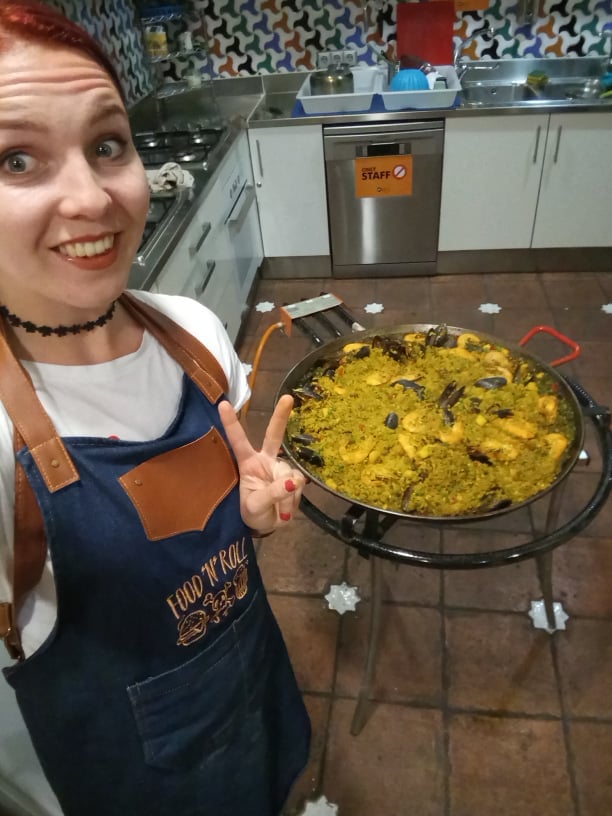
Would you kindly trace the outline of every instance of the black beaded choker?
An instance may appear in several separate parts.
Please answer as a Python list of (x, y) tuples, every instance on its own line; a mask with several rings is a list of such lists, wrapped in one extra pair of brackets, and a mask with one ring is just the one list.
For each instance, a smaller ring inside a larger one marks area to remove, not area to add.
[(103, 326), (111, 320), (115, 311), (116, 301), (113, 301), (107, 312), (96, 319), (82, 324), (64, 325), (53, 327), (45, 325), (40, 326), (30, 321), (24, 321), (16, 315), (10, 312), (6, 306), (0, 304), (0, 313), (12, 327), (20, 327), (29, 333), (38, 333), (47, 337), (53, 335), (60, 337), (71, 335), (75, 335), (84, 332), (89, 332), (98, 327)]

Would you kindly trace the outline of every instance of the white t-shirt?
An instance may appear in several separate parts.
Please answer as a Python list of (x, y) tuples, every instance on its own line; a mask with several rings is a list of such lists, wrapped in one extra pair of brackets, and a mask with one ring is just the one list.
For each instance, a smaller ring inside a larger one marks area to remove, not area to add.
[[(107, 437), (113, 435), (128, 441), (147, 441), (162, 436), (176, 417), (181, 397), (183, 370), (146, 330), (140, 348), (132, 353), (105, 363), (77, 366), (24, 362), (41, 402), (61, 437), (84, 436)], [(170, 317), (203, 343), (220, 363), (227, 377), (229, 388), (228, 398), (236, 410), (243, 406), (250, 394), (245, 372), (221, 323), (211, 311), (194, 299), (135, 291), (134, 295)], [(14, 528), (14, 474), (13, 425), (0, 403), (0, 601), (12, 600), (11, 584)], [(29, 656), (41, 645), (50, 633), (56, 620), (56, 595), (50, 558), (48, 553), (40, 583), (25, 599), (17, 621), (25, 654)]]

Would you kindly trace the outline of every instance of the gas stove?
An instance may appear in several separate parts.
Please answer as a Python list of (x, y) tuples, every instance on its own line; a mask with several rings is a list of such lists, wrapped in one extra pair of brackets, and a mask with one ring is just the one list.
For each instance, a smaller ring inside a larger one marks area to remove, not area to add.
[[(193, 171), (210, 169), (210, 154), (219, 142), (224, 132), (223, 128), (195, 126), (182, 129), (142, 132), (134, 133), (134, 143), (144, 165), (148, 170), (158, 168), (168, 162), (176, 162), (186, 169)], [(140, 253), (177, 202), (178, 190), (165, 190), (151, 193), (148, 214), (139, 251)]]
[(192, 129), (147, 132), (135, 133), (134, 138), (135, 146), (146, 168), (150, 168), (159, 166), (167, 162), (176, 162), (182, 165), (197, 165), (206, 169), (209, 156), (212, 150), (219, 141), (223, 133), (223, 128), (210, 128), (196, 127)]

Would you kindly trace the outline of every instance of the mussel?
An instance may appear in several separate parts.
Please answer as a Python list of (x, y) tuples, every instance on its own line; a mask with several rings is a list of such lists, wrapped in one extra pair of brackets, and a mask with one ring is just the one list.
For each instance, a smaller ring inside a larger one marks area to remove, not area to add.
[(438, 400), (439, 407), (446, 409), (450, 408), (457, 403), (457, 402), (462, 396), (465, 390), (465, 386), (457, 386), (456, 382), (452, 381), (444, 388)]
[(410, 380), (403, 378), (399, 378), (399, 379), (392, 381), (391, 385), (402, 385), (403, 388), (407, 390), (411, 390), (415, 391), (419, 400), (422, 400), (424, 397), (425, 390), (424, 386), (420, 385), (416, 381)]
[(398, 427), (399, 423), (399, 418), (398, 414), (394, 412), (390, 412), (387, 416), (384, 421), (384, 425), (388, 428), (394, 430)]
[(299, 406), (312, 399), (319, 401), (324, 399), (323, 395), (315, 390), (311, 385), (303, 385), (295, 388), (290, 391)]
[(325, 465), (323, 457), (310, 447), (298, 445), (295, 450), (297, 457), (312, 465), (322, 467)]
[(442, 324), (431, 328), (426, 333), (425, 344), (426, 346), (443, 347), (448, 339), (448, 330), (446, 324)]
[(406, 349), (404, 344), (394, 338), (376, 335), (372, 338), (371, 343), (373, 348), (379, 348), (388, 356), (397, 361), (399, 361), (407, 357)]
[(505, 386), (508, 382), (506, 378), (502, 376), (492, 376), (479, 379), (473, 384), (477, 387), (489, 390), (494, 390)]

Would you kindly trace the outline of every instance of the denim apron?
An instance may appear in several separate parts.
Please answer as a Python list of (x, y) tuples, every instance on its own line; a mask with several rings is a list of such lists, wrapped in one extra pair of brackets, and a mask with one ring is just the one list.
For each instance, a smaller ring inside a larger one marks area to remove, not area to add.
[(27, 447), (17, 453), (41, 508), (54, 571), (58, 602), (57, 624), (47, 640), (30, 658), (5, 670), (46, 775), (67, 816), (278, 816), (291, 786), (308, 759), (310, 725), (281, 634), (266, 598), (249, 533), (240, 517), (236, 470), (216, 408), (185, 374), (180, 410), (165, 436), (145, 443), (99, 438), (67, 438), (63, 440), (81, 479), (51, 494)]

